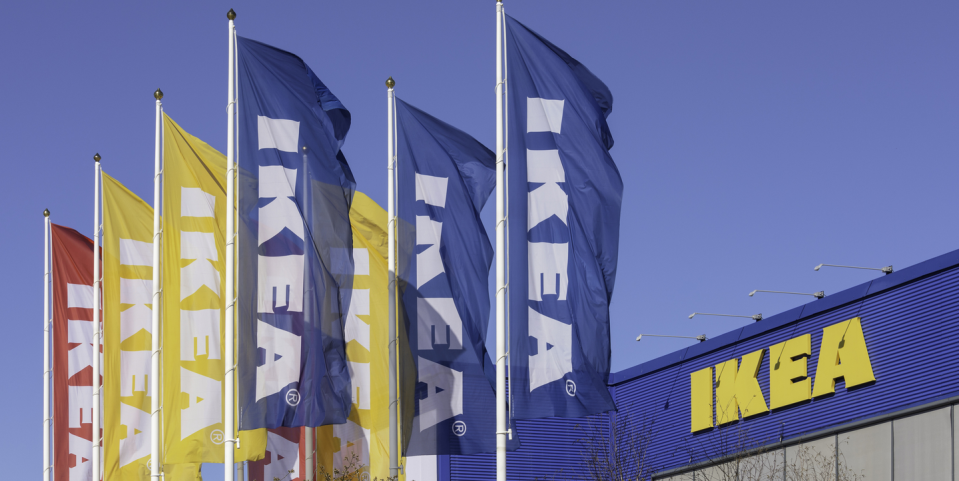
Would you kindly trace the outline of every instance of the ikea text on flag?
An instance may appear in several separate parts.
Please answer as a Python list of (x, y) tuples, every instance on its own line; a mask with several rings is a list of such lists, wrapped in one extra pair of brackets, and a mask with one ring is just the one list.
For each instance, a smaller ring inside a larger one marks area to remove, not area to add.
[[(248, 464), (248, 475), (250, 480), (268, 480), (281, 479), (285, 481), (303, 481), (307, 479), (306, 472), (310, 468), (306, 465), (305, 438), (305, 428), (298, 428), (282, 427), (268, 430), (265, 455), (262, 459)], [(314, 476), (312, 479), (319, 479)]]
[(298, 56), (252, 40), (237, 36), (239, 125), (238, 280), (238, 401), (240, 430), (345, 423), (352, 404), (350, 373), (345, 351), (344, 324), (352, 290), (352, 242), (349, 213), (355, 182), (340, 149), (350, 125), (350, 113)]
[(93, 337), (93, 272), (92, 267), (93, 241), (70, 228), (51, 224), (53, 309), (53, 417), (58, 421), (53, 424), (54, 455), (53, 460), (55, 481), (92, 481), (92, 466), (91, 459), (93, 434), (92, 417), (92, 358), (94, 354)]
[[(399, 273), (406, 336), (400, 340), (407, 343), (411, 359), (415, 366), (416, 381), (415, 392), (406, 392), (403, 399), (415, 406), (412, 421), (405, 429), (406, 455), (463, 454), (495, 452), (495, 407), (489, 356), (485, 344), (490, 305), (487, 284), (493, 251), (479, 214), (494, 187), (494, 154), (470, 136), (396, 98)], [(519, 447), (518, 438), (514, 438), (509, 448)]]
[(613, 99), (607, 87), (579, 62), (513, 18), (505, 16), (508, 83), (509, 218), (513, 221), (509, 235), (510, 370), (514, 416), (518, 418), (577, 417), (608, 411), (615, 408), (606, 386), (610, 364), (609, 305), (615, 281), (623, 184), (609, 151), (613, 143), (606, 121)]
[(152, 314), (153, 304), (152, 267), (153, 209), (119, 182), (103, 173), (103, 236), (104, 388), (103, 404), (104, 434), (104, 475), (106, 480), (125, 479), (146, 481), (150, 479), (151, 395), (149, 377), (151, 370)]
[[(187, 132), (167, 115), (163, 114), (163, 216), (162, 220), (163, 284), (163, 423), (164, 464), (223, 463), (225, 457), (223, 443), (234, 434), (224, 432), (225, 372), (224, 359), (226, 323), (222, 285), (225, 279), (226, 203), (224, 179), (226, 175), (226, 159), (223, 154)], [(260, 430), (240, 432), (233, 459), (240, 461), (261, 459), (266, 445), (266, 431)]]
[[(389, 395), (384, 386), (388, 384), (389, 339), (388, 332), (387, 223), (387, 213), (371, 199), (360, 192), (355, 192), (350, 215), (353, 237), (353, 255), (354, 265), (353, 290), (345, 326), (346, 351), (352, 384), (352, 410), (346, 423), (316, 428), (317, 465), (320, 474), (331, 474), (335, 470), (343, 471), (355, 460), (355, 468), (371, 478), (385, 479), (389, 472)], [(319, 473), (314, 479), (322, 479)]]

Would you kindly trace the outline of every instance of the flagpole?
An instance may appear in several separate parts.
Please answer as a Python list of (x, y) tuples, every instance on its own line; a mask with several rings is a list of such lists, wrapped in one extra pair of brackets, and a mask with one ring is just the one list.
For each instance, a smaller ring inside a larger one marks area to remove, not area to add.
[(44, 401), (43, 410), (43, 481), (50, 481), (51, 477), (50, 450), (50, 431), (51, 427), (50, 408), (51, 403), (50, 394), (50, 378), (52, 373), (50, 367), (50, 343), (51, 335), (50, 330), (51, 326), (50, 309), (50, 285), (51, 240), (50, 211), (46, 208), (43, 213), (44, 218), (44, 334), (43, 363), (44, 367), (43, 380), (43, 397)]
[[(305, 463), (306, 468), (305, 481), (314, 481), (316, 469), (315, 454), (315, 428), (307, 426), (304, 429), (306, 458)], [(311, 218), (309, 208), (311, 204), (311, 198), (309, 194), (309, 175), (308, 148), (305, 144), (302, 148), (303, 165), (303, 169), (301, 177), (302, 181), (302, 193), (303, 203), (302, 207), (303, 217), (308, 219)]]
[(95, 193), (93, 267), (93, 321), (94, 325), (92, 367), (92, 414), (91, 418), (92, 424), (92, 442), (91, 467), (94, 480), (99, 480), (101, 469), (100, 446), (101, 437), (100, 428), (100, 405), (101, 375), (100, 356), (101, 336), (100, 309), (101, 305), (100, 294), (101, 277), (100, 272), (100, 235), (102, 228), (100, 218), (100, 181), (101, 177), (100, 156), (97, 152), (94, 157), (95, 163)]
[(305, 464), (306, 466), (305, 481), (314, 481), (315, 466), (316, 466), (314, 453), (315, 453), (314, 443), (315, 437), (315, 430), (311, 427), (304, 427), (305, 447), (306, 457)]
[(160, 364), (160, 354), (161, 284), (161, 244), (162, 240), (161, 215), (162, 147), (161, 143), (162, 131), (162, 104), (163, 92), (158, 88), (154, 93), (155, 101), (155, 165), (153, 210), (154, 218), (152, 288), (152, 315), (150, 395), (151, 399), (151, 456), (150, 460), (151, 478), (155, 481), (159, 479), (161, 471), (160, 448), (160, 384), (159, 380)]
[(235, 315), (234, 277), (235, 243), (236, 239), (234, 222), (235, 186), (235, 109), (236, 105), (235, 86), (235, 53), (234, 46), (235, 30), (234, 21), (236, 14), (232, 8), (228, 13), (228, 71), (228, 102), (227, 111), (228, 119), (226, 199), (226, 259), (224, 297), (226, 301), (225, 316), (225, 377), (224, 428), (226, 440), (224, 444), (224, 481), (233, 481), (235, 472), (234, 459), (235, 442), (238, 435), (234, 429), (234, 372), (236, 363), (234, 349)]
[(506, 481), (506, 446), (508, 434), (506, 404), (507, 399), (506, 386), (505, 283), (505, 223), (504, 200), (504, 164), (503, 160), (504, 148), (503, 115), (503, 60), (502, 19), (503, 5), (502, 0), (496, 2), (496, 83), (495, 91), (496, 99), (496, 267), (496, 464), (497, 481)]
[(393, 133), (394, 129), (393, 121), (394, 117), (394, 90), (395, 82), (390, 76), (386, 82), (388, 91), (388, 212), (388, 281), (389, 301), (388, 305), (389, 333), (389, 428), (390, 478), (398, 477), (398, 435), (397, 392), (397, 358), (396, 354), (397, 328), (395, 280), (395, 230), (394, 175), (395, 157)]

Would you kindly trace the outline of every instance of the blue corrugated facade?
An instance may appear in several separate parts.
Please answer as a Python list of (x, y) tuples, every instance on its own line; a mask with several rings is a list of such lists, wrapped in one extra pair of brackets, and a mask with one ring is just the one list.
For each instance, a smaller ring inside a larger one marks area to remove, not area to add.
[[(952, 252), (768, 318), (701, 343), (611, 375), (609, 386), (618, 407), (618, 416), (628, 416), (635, 422), (653, 423), (647, 452), (649, 465), (658, 473), (677, 470), (718, 454), (708, 452), (710, 446), (719, 446), (731, 432), (748, 433), (748, 438), (766, 443), (779, 443), (931, 403), (959, 395), (959, 346), (950, 335), (959, 325), (959, 250)], [(696, 433), (691, 432), (690, 373), (762, 349), (767, 349), (757, 379), (769, 404), (769, 346), (809, 333), (812, 339), (812, 354), (807, 363), (809, 377), (815, 379), (823, 328), (859, 316), (876, 381), (847, 390), (840, 380), (835, 393)], [(615, 416), (595, 416), (590, 419), (548, 419), (521, 421), (517, 426), (523, 447), (508, 456), (508, 480), (581, 479), (583, 449), (580, 441), (586, 434), (583, 424), (606, 425), (602, 435), (607, 437)], [(495, 479), (493, 455), (439, 457), (440, 480)], [(617, 441), (621, 445), (629, 435), (621, 433)]]

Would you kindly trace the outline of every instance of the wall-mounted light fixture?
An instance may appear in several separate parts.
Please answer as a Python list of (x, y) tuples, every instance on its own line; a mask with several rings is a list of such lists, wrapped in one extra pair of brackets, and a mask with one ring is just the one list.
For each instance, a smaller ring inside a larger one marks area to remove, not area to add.
[(893, 272), (893, 267), (892, 265), (881, 268), (860, 267), (856, 266), (835, 265), (831, 264), (820, 264), (814, 267), (814, 271), (819, 271), (821, 267), (827, 266), (831, 267), (850, 268), (854, 269), (873, 270), (881, 271), (885, 274), (889, 274)]
[(824, 291), (820, 291), (813, 293), (806, 293), (783, 291), (761, 290), (755, 290), (749, 293), (750, 298), (751, 297), (758, 292), (775, 293), (787, 294), (802, 295), (814, 296), (818, 299), (825, 297)]
[(654, 337), (663, 337), (678, 338), (695, 339), (702, 342), (708, 339), (704, 334), (696, 336), (683, 336), (665, 335), (645, 334), (641, 334), (635, 339), (640, 342), (643, 336)]
[(746, 315), (733, 315), (723, 314), (709, 313), (695, 312), (688, 316), (690, 320), (697, 315), (717, 316), (728, 317), (733, 317), (750, 318), (756, 321), (762, 321), (762, 313), (750, 316)]

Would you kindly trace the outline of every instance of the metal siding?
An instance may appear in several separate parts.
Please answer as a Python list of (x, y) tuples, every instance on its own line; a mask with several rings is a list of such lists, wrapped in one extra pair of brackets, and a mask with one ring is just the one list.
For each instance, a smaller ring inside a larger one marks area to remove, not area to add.
[[(723, 347), (643, 375), (616, 386), (616, 401), (621, 412), (652, 415), (658, 427), (654, 446), (650, 453), (656, 465), (665, 470), (716, 457), (730, 432), (742, 433), (755, 443), (778, 441), (935, 400), (959, 392), (959, 363), (949, 362), (959, 354), (959, 348), (941, 334), (956, 326), (959, 315), (959, 270), (954, 268), (859, 301), (852, 302), (830, 311), (745, 338)], [(759, 349), (767, 349), (759, 375), (759, 381), (768, 405), (769, 399), (769, 346), (803, 334), (811, 334), (813, 354), (808, 360), (808, 372), (814, 379), (824, 327), (858, 316), (862, 317), (862, 325), (877, 382), (846, 391), (843, 382), (837, 383), (836, 393), (699, 433), (690, 434), (689, 373)]]
[[(793, 439), (815, 432), (959, 394), (959, 363), (955, 363), (959, 347), (944, 335), (959, 324), (959, 250), (783, 313), (610, 376), (610, 382), (620, 416), (628, 416), (634, 421), (653, 423), (654, 431), (647, 455), (658, 472), (717, 457), (730, 436), (743, 434), (754, 444)], [(862, 318), (862, 325), (876, 382), (849, 390), (839, 381), (835, 393), (698, 433), (690, 433), (690, 373), (759, 349), (767, 349), (758, 378), (767, 406), (769, 402), (769, 346), (806, 333), (811, 335), (813, 355), (808, 359), (808, 371), (814, 382), (824, 327), (858, 316)], [(523, 447), (508, 455), (508, 480), (575, 479), (581, 474), (581, 419), (518, 420), (517, 427)], [(494, 479), (495, 475), (495, 455), (449, 456), (450, 480)], [(606, 415), (592, 417), (604, 423), (608, 432), (609, 419)]]
[[(583, 455), (580, 440), (587, 435), (587, 423), (593, 423), (597, 428), (599, 436), (609, 436), (609, 419), (606, 414), (582, 418), (551, 418), (528, 420), (516, 420), (517, 430), (523, 447), (507, 455), (507, 480), (528, 481), (547, 479), (583, 479), (583, 474), (581, 460)], [(467, 481), (496, 478), (495, 467), (495, 454), (481, 454), (477, 455), (449, 455), (449, 481)]]

